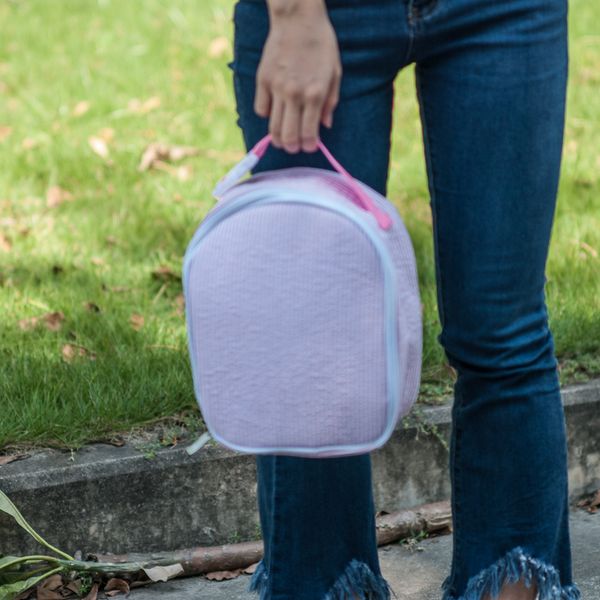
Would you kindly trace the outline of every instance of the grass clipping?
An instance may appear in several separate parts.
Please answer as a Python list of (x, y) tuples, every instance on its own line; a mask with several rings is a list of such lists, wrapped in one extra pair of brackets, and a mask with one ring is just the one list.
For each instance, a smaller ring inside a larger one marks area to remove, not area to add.
[[(78, 560), (56, 548), (43, 539), (28, 523), (7, 495), (0, 490), (0, 510), (10, 516), (39, 543), (51, 551), (56, 555), (0, 556), (0, 600), (22, 600), (28, 597), (33, 587), (45, 580), (51, 583), (51, 587), (46, 587), (44, 597), (61, 599), (66, 597), (57, 588), (62, 587), (72, 592), (74, 597), (81, 597), (84, 593), (86, 600), (95, 600), (99, 587), (98, 579), (108, 578), (104, 590), (118, 590), (128, 593), (130, 584), (119, 576), (128, 575), (137, 578), (145, 574), (146, 581), (135, 581), (131, 588), (153, 581), (165, 581), (178, 575), (184, 570), (181, 564), (160, 565), (156, 561), (149, 563), (132, 562), (126, 563), (116, 563)], [(71, 581), (65, 587), (59, 574)]]

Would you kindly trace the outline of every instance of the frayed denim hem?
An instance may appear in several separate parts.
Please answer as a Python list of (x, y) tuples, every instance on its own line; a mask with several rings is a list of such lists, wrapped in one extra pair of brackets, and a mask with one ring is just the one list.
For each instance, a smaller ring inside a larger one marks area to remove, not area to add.
[(460, 598), (453, 596), (450, 592), (450, 576), (441, 584), (444, 592), (442, 600), (483, 600), (486, 594), (489, 594), (492, 600), (496, 600), (504, 583), (515, 583), (522, 578), (527, 588), (531, 587), (534, 582), (537, 586), (538, 593), (535, 600), (581, 600), (581, 592), (575, 584), (561, 587), (559, 573), (555, 568), (525, 554), (521, 547), (516, 547), (495, 563), (470, 579), (464, 594)]
[(353, 600), (353, 598), (357, 598), (361, 600), (390, 600), (390, 589), (388, 584), (382, 575), (376, 575), (366, 563), (352, 559), (342, 574), (330, 590), (325, 596), (324, 600)]
[(247, 590), (249, 592), (258, 592), (260, 600), (267, 600), (267, 588), (268, 576), (266, 568), (263, 561), (261, 560), (253, 574)]
[[(376, 575), (366, 563), (352, 559), (342, 574), (322, 600), (352, 600), (356, 598), (360, 600), (390, 600), (390, 589), (386, 580), (380, 575)], [(268, 575), (262, 560), (253, 574), (248, 588), (248, 592), (258, 592), (260, 600), (268, 600), (267, 589)]]

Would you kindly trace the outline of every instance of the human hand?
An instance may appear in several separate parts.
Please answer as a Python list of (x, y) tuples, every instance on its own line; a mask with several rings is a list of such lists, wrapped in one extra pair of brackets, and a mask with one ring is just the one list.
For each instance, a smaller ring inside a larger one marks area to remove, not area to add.
[(269, 128), (273, 145), (294, 154), (301, 149), (306, 152), (316, 152), (320, 122), (327, 127), (332, 127), (334, 110), (338, 102), (342, 69), (335, 32), (329, 20), (323, 0), (268, 0), (270, 29), (263, 51), (256, 78), (255, 112), (261, 117), (269, 117)]

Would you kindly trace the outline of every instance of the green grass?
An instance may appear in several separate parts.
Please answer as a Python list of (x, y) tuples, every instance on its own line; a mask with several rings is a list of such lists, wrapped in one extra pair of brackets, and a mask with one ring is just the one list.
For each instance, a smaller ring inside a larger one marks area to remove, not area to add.
[[(237, 127), (229, 69), (231, 46), (211, 53), (210, 42), (221, 36), (231, 40), (231, 2), (207, 1), (17, 0), (0, 2), (0, 288), (0, 447), (16, 442), (49, 443), (71, 447), (175, 413), (194, 415), (197, 411), (192, 389), (180, 303), (181, 281), (175, 276), (159, 279), (152, 274), (163, 265), (178, 275), (187, 240), (211, 205), (212, 184), (242, 152), (242, 137)], [(571, 79), (562, 182), (548, 266), (548, 305), (564, 382), (600, 373), (600, 258), (600, 181), (600, 36), (593, 33), (600, 11), (596, 4), (571, 1)], [(430, 217), (412, 70), (407, 68), (399, 77), (389, 192), (410, 229), (417, 254), (422, 297), (426, 312), (422, 401), (432, 401), (450, 390), (452, 376), (435, 338), (439, 331), (436, 305)], [(193, 175), (184, 181), (161, 171), (138, 172), (137, 165), (145, 146), (153, 140), (200, 147), (200, 155), (185, 160)], [(42, 326), (22, 331), (19, 321), (59, 310), (66, 316), (58, 332)], [(49, 208), (45, 197), (53, 185), (70, 191), (73, 199)], [(87, 139), (100, 135), (108, 137), (109, 161), (92, 152)], [(131, 101), (160, 98), (160, 105), (145, 113), (131, 109)], [(61, 352), (66, 343), (94, 354), (65, 361)], [(136, 330), (130, 324), (132, 314), (144, 316), (144, 325)], [(100, 311), (90, 310), (86, 303), (96, 304)]]

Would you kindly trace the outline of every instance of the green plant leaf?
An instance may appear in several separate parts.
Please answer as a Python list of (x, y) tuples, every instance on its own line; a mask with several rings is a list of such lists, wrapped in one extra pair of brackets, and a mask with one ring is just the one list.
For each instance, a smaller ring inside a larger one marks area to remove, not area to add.
[(0, 510), (13, 517), (21, 527), (29, 533), (36, 541), (65, 558), (72, 560), (74, 558), (54, 547), (43, 539), (28, 523), (7, 495), (0, 490)]
[(0, 600), (13, 600), (17, 595), (53, 574), (61, 571), (64, 567), (57, 567), (37, 576), (31, 577), (25, 580), (3, 585), (0, 585)]
[(7, 567), (20, 562), (21, 561), (21, 557), (11, 556), (2, 556), (0, 559), (0, 570), (7, 568)]

